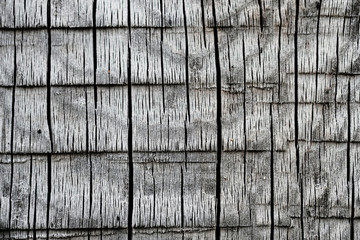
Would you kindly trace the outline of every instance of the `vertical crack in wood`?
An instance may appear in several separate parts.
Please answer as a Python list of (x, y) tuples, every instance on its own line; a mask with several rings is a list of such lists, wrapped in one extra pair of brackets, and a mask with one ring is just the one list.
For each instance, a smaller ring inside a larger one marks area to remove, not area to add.
[(270, 216), (271, 220), (271, 226), (270, 239), (273, 240), (274, 240), (274, 229), (275, 231), (274, 224), (274, 141), (273, 122), (273, 116), (272, 109), (273, 105), (274, 104), (270, 103), (270, 125), (271, 145), (271, 149), (270, 168), (270, 182), (271, 194), (270, 198), (271, 210)]
[(94, 112), (94, 116), (95, 134), (94, 140), (95, 152), (98, 148), (98, 143), (97, 145), (98, 137), (97, 117), (97, 104), (98, 100), (97, 89), (97, 33), (96, 18), (97, 0), (93, 0), (93, 4), (92, 9), (93, 13), (92, 18), (93, 24), (92, 28), (93, 40), (93, 68), (94, 74), (93, 78), (94, 94), (94, 107), (95, 107)]
[(133, 147), (132, 143), (133, 139), (132, 132), (132, 94), (131, 71), (131, 0), (127, 0), (128, 7), (127, 11), (128, 17), (127, 15), (128, 24), (127, 29), (128, 27), (128, 56), (127, 65), (128, 63), (127, 69), (128, 73), (127, 77), (128, 83), (128, 157), (129, 167), (128, 165), (129, 173), (129, 194), (128, 199), (129, 197), (128, 208), (128, 227), (127, 225), (128, 233), (128, 240), (132, 240), (133, 234), (132, 220), (133, 210), (134, 187), (133, 184), (134, 173), (133, 166)]
[(184, 174), (183, 165), (181, 165), (181, 230), (183, 233), (184, 223), (184, 216), (185, 218), (184, 211)]
[[(88, 107), (88, 94), (87, 89), (88, 88), (84, 87), (85, 95), (85, 109), (86, 115), (85, 113), (86, 121), (86, 158), (89, 162), (89, 189), (89, 219), (88, 223), (90, 227), (92, 220), (92, 213), (93, 193), (93, 172), (92, 170), (93, 168), (91, 156), (89, 153), (90, 142), (89, 141), (89, 126)], [(83, 72), (84, 84), (85, 82), (85, 71), (86, 67), (85, 65), (85, 61), (83, 61)], [(83, 51), (83, 59), (85, 59), (85, 48)], [(89, 230), (88, 238), (90, 239), (91, 233)], [(94, 75), (96, 75), (96, 71), (95, 70)]]
[(35, 191), (34, 198), (34, 207), (33, 222), (33, 238), (31, 239), (37, 239), (36, 236), (36, 224), (37, 214), (36, 216), (37, 208), (37, 183), (35, 180), (35, 184), (34, 193)]
[[(203, 28), (202, 27), (203, 32), (204, 44), (205, 48), (207, 46), (206, 39), (206, 29), (205, 14), (204, 0), (201, 0), (201, 7), (202, 13), (201, 11), (202, 17), (201, 15), (202, 21), (202, 26)], [(214, 24), (216, 27), (216, 21), (214, 18)]]
[[(13, 187), (14, 167), (14, 129), (15, 109), (15, 99), (16, 87), (16, 83), (17, 63), (16, 65), (17, 60), (17, 56), (16, 51), (17, 53), (16, 40), (16, 31), (14, 27), (14, 39), (13, 37), (14, 43), (14, 75), (13, 79), (12, 96), (12, 105), (11, 126), (10, 147), (11, 160), (10, 175), (10, 183), (9, 204), (9, 212), (8, 219), (9, 237), (11, 237), (10, 234), (11, 227), (12, 209), (12, 193)], [(14, 11), (14, 17), (15, 15), (15, 10)], [(15, 5), (14, 8), (15, 9)]]
[(51, 194), (52, 187), (51, 180), (51, 153), (48, 153), (47, 156), (47, 180), (48, 184), (47, 193), (47, 205), (46, 222), (46, 235), (47, 239), (50, 239), (49, 235), (50, 225), (50, 212)]
[(165, 112), (165, 94), (164, 77), (164, 66), (163, 49), (163, 31), (164, 25), (163, 20), (164, 16), (163, 11), (163, 2), (164, 1), (160, 0), (161, 18), (160, 36), (160, 56), (161, 72), (162, 96), (163, 108), (163, 112)]
[(51, 182), (51, 155), (53, 152), (53, 140), (52, 136), (51, 113), (51, 0), (47, 0), (47, 24), (48, 44), (47, 67), (47, 121), (49, 130), (50, 144), (51, 151), (47, 155), (47, 184), (48, 182), (47, 190), (47, 202), (46, 223), (46, 236), (48, 240), (49, 238), (50, 220), (50, 214), (51, 192), (52, 187)]
[(277, 55), (278, 61), (278, 101), (281, 102), (280, 99), (281, 99), (280, 95), (281, 97), (281, 37), (282, 23), (281, 6), (281, 1), (278, 1), (279, 20), (280, 22), (278, 32), (279, 30), (278, 41), (278, 51)]
[[(350, 89), (351, 91), (350, 83), (350, 79), (348, 82), (348, 87), (347, 108), (347, 123), (348, 127), (347, 131), (347, 180), (349, 191), (349, 200), (350, 198), (350, 191), (351, 193), (351, 207), (350, 212), (351, 210), (350, 227), (350, 239), (352, 240), (356, 239), (354, 237), (354, 225), (355, 205), (355, 197), (354, 176), (354, 169), (351, 177), (351, 123), (351, 108), (350, 104), (351, 100), (351, 94)], [(350, 189), (350, 185), (351, 187), (351, 192)]]
[[(185, 69), (186, 77), (185, 75), (186, 92), (187, 110), (187, 119), (189, 122), (191, 117), (190, 112), (190, 105), (189, 86), (189, 55), (188, 36), (187, 22), (186, 15), (185, 0), (183, 0), (183, 14), (184, 22), (185, 40)], [(187, 139), (185, 136), (185, 143), (187, 146)], [(185, 127), (185, 132), (186, 130), (186, 125)], [(186, 150), (186, 145), (185, 148)]]
[[(30, 234), (31, 225), (30, 221), (31, 199), (32, 180), (33, 166), (33, 157), (34, 156), (30, 155), (30, 160), (29, 177), (29, 186), (30, 192), (28, 198), (28, 206), (27, 217), (27, 234), (29, 238), (30, 236), (29, 237)], [(33, 229), (37, 228), (36, 227), (34, 224)], [(36, 212), (34, 212), (34, 217), (36, 214)]]
[(261, 0), (258, 0), (259, 9), (260, 17), (260, 23), (261, 33), (263, 30), (263, 12)]
[(216, 115), (217, 129), (217, 152), (216, 175), (216, 239), (219, 240), (220, 238), (220, 224), (221, 202), (221, 165), (222, 143), (222, 129), (221, 116), (222, 112), (221, 107), (221, 72), (219, 52), (219, 45), (217, 25), (216, 16), (216, 11), (215, 0), (212, 0), (212, 10), (214, 22), (214, 26), (213, 30), (214, 34), (215, 56), (216, 74), (216, 96), (217, 100), (216, 107), (217, 117)]
[(320, 0), (317, 4), (316, 6), (318, 10), (317, 24), (316, 33), (316, 62), (315, 83), (315, 102), (319, 101), (318, 100), (317, 97), (318, 87), (318, 83), (319, 65), (319, 34), (320, 20), (321, 8), (322, 0)]
[(188, 144), (187, 121), (190, 122), (191, 115), (190, 108), (189, 77), (189, 53), (188, 36), (187, 21), (186, 17), (187, 17), (186, 13), (185, 0), (182, 0), (183, 8), (183, 12), (185, 39), (185, 74), (186, 96), (186, 102), (187, 112), (185, 116), (184, 125), (184, 153), (185, 161), (183, 165), (181, 167), (181, 221), (182, 239), (184, 239), (184, 232), (183, 230), (185, 226), (184, 197), (184, 167), (186, 172), (187, 168), (188, 156), (187, 152), (188, 146)]
[[(97, 0), (93, 0), (93, 10), (92, 8), (93, 13), (92, 17), (93, 25), (92, 29), (93, 31), (93, 53), (94, 77), (93, 81), (94, 87), (94, 93), (95, 109), (97, 109), (97, 81), (96, 77), (97, 69), (97, 46), (96, 41), (97, 43), (96, 26), (96, 12)], [(96, 122), (96, 117), (95, 120)]]
[(243, 96), (243, 108), (244, 114), (243, 118), (244, 134), (244, 155), (243, 159), (244, 167), (244, 174), (243, 178), (244, 184), (244, 190), (246, 195), (246, 166), (247, 148), (247, 136), (246, 129), (247, 125), (246, 124), (246, 59), (245, 46), (244, 35), (243, 37), (242, 42), (242, 46), (243, 52), (242, 50), (243, 64), (243, 78), (244, 83)]
[(260, 40), (260, 35), (259, 33), (257, 41), (258, 45), (258, 52), (259, 66), (261, 67), (262, 66), (261, 55), (262, 52)]
[(335, 97), (334, 101), (335, 103), (335, 107), (336, 109), (337, 99), (337, 94), (338, 82), (339, 66), (339, 34), (337, 31), (336, 47), (336, 65), (335, 82)]
[(301, 221), (300, 226), (301, 224), (301, 238), (304, 239), (304, 219), (303, 206), (304, 202), (303, 195), (303, 187), (302, 174), (300, 171), (300, 160), (299, 147), (298, 138), (299, 134), (298, 133), (299, 129), (298, 116), (298, 65), (298, 33), (299, 11), (299, 0), (296, 0), (295, 26), (294, 41), (294, 52), (295, 84), (295, 107), (294, 111), (295, 133), (295, 139), (296, 157), (297, 175), (300, 187), (300, 202), (301, 211), (300, 215)]

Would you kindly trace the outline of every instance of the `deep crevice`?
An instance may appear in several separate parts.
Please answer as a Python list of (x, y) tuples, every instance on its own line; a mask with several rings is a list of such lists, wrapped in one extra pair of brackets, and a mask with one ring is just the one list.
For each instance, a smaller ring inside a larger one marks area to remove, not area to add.
[[(245, 44), (244, 37), (242, 42), (243, 52), (242, 51), (243, 58), (243, 75), (244, 73), (243, 79), (244, 83), (243, 96), (243, 108), (244, 114), (243, 118), (244, 134), (244, 155), (243, 159), (244, 165), (244, 175), (243, 177), (244, 185), (246, 185), (246, 163), (247, 143), (246, 124), (246, 61)], [(245, 191), (246, 193), (246, 189), (245, 187)]]
[(295, 80), (295, 107), (294, 111), (295, 133), (295, 141), (296, 155), (296, 159), (297, 175), (300, 186), (300, 196), (301, 214), (300, 212), (301, 220), (301, 238), (304, 239), (304, 217), (303, 206), (304, 202), (303, 197), (303, 189), (302, 174), (300, 171), (300, 157), (298, 139), (299, 136), (298, 131), (299, 127), (298, 118), (298, 103), (299, 105), (298, 98), (298, 35), (299, 13), (299, 0), (296, 0), (295, 26), (294, 41), (294, 54)]
[(97, 69), (97, 43), (96, 24), (96, 10), (97, 0), (93, 0), (93, 20), (92, 18), (93, 24), (93, 28), (92, 26), (93, 34), (93, 58), (94, 76), (94, 80), (93, 78), (94, 84), (93, 82), (94, 88), (95, 109), (97, 109), (97, 81), (96, 77)]
[[(350, 94), (351, 96), (350, 80), (348, 83), (348, 88), (347, 109), (347, 128), (348, 126), (347, 133), (347, 182), (350, 189), (350, 180), (351, 182), (352, 180), (351, 185), (352, 189), (351, 194), (351, 208), (350, 229), (350, 239), (352, 240), (356, 239), (354, 237), (354, 224), (355, 204), (355, 197), (354, 176), (354, 170), (353, 168), (353, 173), (351, 178), (351, 146), (350, 142), (351, 136), (351, 109), (350, 102), (351, 104), (351, 99)], [(349, 188), (349, 199), (350, 201), (350, 190)]]
[(16, 65), (17, 60), (17, 56), (16, 37), (16, 31), (14, 31), (14, 70), (12, 96), (12, 103), (11, 124), (11, 130), (10, 149), (11, 157), (10, 182), (9, 203), (9, 213), (8, 217), (9, 231), (11, 228), (12, 208), (12, 191), (13, 187), (14, 167), (14, 129), (15, 109), (15, 99), (16, 87), (16, 83), (17, 63)]
[(216, 110), (217, 114), (216, 118), (217, 126), (217, 152), (216, 175), (216, 239), (219, 240), (220, 238), (220, 224), (221, 202), (221, 164), (222, 142), (222, 128), (221, 117), (222, 113), (221, 104), (222, 103), (221, 98), (221, 72), (219, 52), (219, 44), (217, 27), (216, 14), (215, 0), (212, 0), (212, 10), (214, 22), (214, 30), (213, 28), (214, 36), (215, 54), (216, 76), (216, 93), (217, 103)]
[(160, 37), (160, 47), (161, 63), (160, 61), (161, 67), (161, 76), (162, 94), (163, 108), (163, 112), (165, 112), (165, 93), (164, 76), (164, 65), (163, 48), (163, 41), (164, 39), (163, 34), (164, 36), (163, 30), (164, 32), (163, 25), (163, 16), (164, 18), (163, 11), (163, 2), (164, 1), (160, 0), (161, 10), (161, 20)]
[(278, 101), (281, 102), (281, 34), (282, 24), (281, 7), (281, 1), (278, 1), (279, 18), (280, 22), (278, 32), (279, 30), (278, 43), (278, 52), (277, 56), (278, 60)]
[(52, 187), (51, 182), (51, 153), (49, 153), (47, 157), (47, 179), (48, 183), (47, 196), (47, 205), (46, 222), (46, 233), (47, 239), (51, 239), (49, 238), (50, 222), (50, 212), (51, 194)]
[[(201, 15), (202, 19), (202, 21), (203, 29), (202, 27), (203, 33), (204, 44), (205, 48), (207, 46), (206, 41), (206, 29), (205, 14), (204, 0), (201, 0), (201, 1), (202, 17)], [(216, 21), (214, 18), (214, 25), (216, 29)]]
[(127, 10), (128, 18), (128, 58), (127, 62), (128, 66), (127, 68), (128, 88), (128, 154), (129, 160), (128, 158), (129, 166), (129, 191), (128, 214), (128, 227), (127, 225), (128, 233), (128, 240), (132, 240), (133, 234), (132, 218), (133, 210), (133, 195), (134, 189), (133, 180), (134, 176), (133, 163), (133, 150), (132, 139), (133, 141), (132, 132), (132, 94), (131, 71), (131, 0), (128, 0), (127, 5), (128, 3), (128, 12)]
[[(190, 105), (189, 86), (189, 54), (188, 39), (187, 24), (186, 15), (185, 0), (183, 0), (183, 12), (185, 37), (185, 61), (186, 69), (185, 67), (186, 74), (185, 78), (186, 90), (187, 111), (187, 116), (189, 122), (190, 120)], [(186, 139), (185, 140), (186, 142)]]
[[(32, 182), (33, 166), (33, 157), (31, 154), (30, 156), (29, 179), (29, 188), (31, 192), (33, 183)], [(27, 221), (28, 229), (31, 229), (30, 218), (30, 213), (31, 207), (30, 209), (31, 203), (31, 193), (30, 191), (28, 198), (28, 205), (29, 207), (27, 213), (28, 214), (27, 217)], [(36, 212), (34, 212), (34, 215), (36, 215)], [(29, 236), (29, 231), (28, 234)], [(30, 145), (31, 147), (31, 144)], [(36, 195), (36, 192), (35, 193)]]
[(271, 211), (270, 215), (271, 221), (271, 228), (270, 239), (273, 240), (274, 240), (274, 229), (275, 231), (274, 222), (274, 141), (273, 122), (273, 115), (272, 110), (273, 104), (270, 104), (270, 119), (271, 123), (270, 123), (271, 143), (271, 149), (270, 168), (270, 175), (271, 195), (271, 201), (270, 199), (271, 207)]
[(35, 191), (34, 202), (34, 208), (33, 223), (33, 239), (37, 239), (36, 236), (36, 222), (37, 214), (36, 216), (37, 208), (37, 183), (35, 180), (35, 188), (34, 193)]
[(318, 101), (317, 96), (318, 85), (319, 61), (319, 34), (320, 20), (321, 6), (322, 0), (320, 0), (317, 5), (318, 11), (317, 25), (316, 34), (316, 66), (315, 83), (315, 102), (317, 102)]
[(183, 165), (181, 167), (181, 231), (184, 227), (184, 216), (185, 218), (184, 209), (184, 180)]
[(261, 0), (258, 0), (259, 9), (260, 17), (260, 21), (261, 33), (263, 30), (263, 12)]
[(48, 182), (47, 191), (48, 191), (47, 196), (47, 202), (46, 225), (46, 233), (47, 239), (49, 239), (50, 219), (50, 213), (51, 191), (52, 188), (51, 183), (51, 155), (53, 151), (53, 139), (51, 119), (51, 0), (48, 0), (47, 5), (47, 25), (48, 41), (48, 45), (47, 68), (47, 120), (49, 131), (50, 143), (50, 147), (51, 151), (47, 155), (47, 184)]
[(337, 94), (338, 82), (339, 66), (339, 35), (337, 32), (336, 48), (336, 65), (335, 82), (335, 97), (334, 101), (335, 103), (335, 107), (336, 109), (337, 99)]
[(94, 120), (95, 128), (94, 133), (95, 135), (94, 140), (94, 146), (95, 152), (98, 148), (98, 142), (97, 144), (98, 139), (98, 135), (97, 116), (97, 107), (98, 101), (97, 80), (97, 33), (96, 18), (97, 0), (93, 0), (93, 13), (92, 18), (93, 24), (92, 28), (93, 40), (93, 69), (94, 73), (93, 78), (94, 100)]

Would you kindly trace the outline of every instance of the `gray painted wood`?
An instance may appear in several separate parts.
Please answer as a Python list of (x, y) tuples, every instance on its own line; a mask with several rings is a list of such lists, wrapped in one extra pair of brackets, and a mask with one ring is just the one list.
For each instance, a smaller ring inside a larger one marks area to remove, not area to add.
[(186, 0), (46, 1), (5, 0), (0, 2), (0, 186), (0, 239), (127, 239), (203, 239), (359, 239), (359, 154), (360, 130), (359, 55), (358, 0), (293, 1)]

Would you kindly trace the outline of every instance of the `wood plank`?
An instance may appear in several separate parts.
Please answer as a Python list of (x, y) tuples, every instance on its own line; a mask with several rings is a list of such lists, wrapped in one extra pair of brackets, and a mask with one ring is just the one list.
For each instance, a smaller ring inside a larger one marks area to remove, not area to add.
[(231, 240), (242, 239), (246, 240), (255, 239), (262, 239), (266, 240), (270, 239), (270, 229), (267, 227), (265, 227), (260, 226), (255, 228), (249, 227), (232, 228), (226, 229), (228, 228), (222, 228), (221, 231), (221, 235), (220, 235), (222, 239), (227, 239)]
[[(354, 221), (354, 226), (360, 226), (359, 225), (358, 218), (360, 215), (359, 205), (360, 201), (360, 187), (358, 183), (360, 179), (360, 170), (359, 166), (360, 160), (360, 144), (358, 143), (350, 143), (349, 148), (350, 148), (349, 157), (351, 162), (350, 171), (351, 177), (350, 181), (349, 186), (351, 192), (352, 202)], [(356, 230), (357, 228), (355, 227), (357, 234), (359, 234), (358, 230)], [(356, 220), (358, 223), (356, 224), (355, 225)]]
[[(94, 228), (127, 228), (128, 220), (128, 210), (129, 186), (128, 155), (127, 153), (118, 153), (114, 154), (94, 154), (90, 155), (91, 171), (91, 180), (92, 184), (91, 201), (92, 202), (91, 209), (90, 222), (89, 227)], [(114, 235), (113, 239), (116, 239)]]
[(288, 238), (297, 239), (301, 238), (301, 218), (302, 214), (301, 203), (302, 194), (301, 189), (301, 181), (299, 185), (297, 161), (295, 138), (294, 114), (295, 108), (294, 104), (291, 103), (287, 104), (273, 104), (271, 110), (272, 132), (271, 136), (272, 138), (272, 170), (272, 205), (273, 207), (272, 214), (274, 230), (273, 235), (276, 239)]
[(51, 160), (51, 185), (50, 218), (50, 228), (55, 229), (101, 228), (127, 228), (128, 194), (128, 177), (127, 154), (101, 154), (89, 155), (83, 154), (81, 155), (54, 155)]
[(216, 104), (217, 99), (216, 92), (216, 72), (214, 50), (214, 35), (212, 31), (207, 31), (205, 35), (206, 39), (203, 38), (203, 33), (195, 29), (190, 29), (187, 36), (188, 40), (188, 47), (189, 53), (188, 60), (189, 82), (189, 101), (188, 105), (189, 111), (189, 115), (187, 123), (187, 149), (191, 151), (215, 151), (216, 149), (217, 134), (216, 113)]
[(115, 86), (109, 87), (97, 87), (97, 99), (98, 101), (96, 110), (95, 110), (92, 90), (87, 89), (87, 100), (87, 118), (88, 130), (86, 130), (86, 134), (88, 134), (88, 150), (94, 152), (126, 152), (128, 149), (128, 97), (127, 86)]
[(38, 88), (16, 88), (15, 92), (14, 121), (14, 132), (13, 153), (45, 153), (51, 151), (51, 146), (48, 122), (47, 121), (47, 89), (42, 87)]
[[(46, 156), (28, 155), (19, 155), (12, 157), (9, 155), (1, 155), (0, 170), (3, 177), (0, 184), (2, 190), (0, 200), (1, 205), (0, 224), (0, 229), (21, 229), (42, 228), (46, 228), (47, 195), (47, 160)], [(13, 175), (12, 172), (11, 162), (13, 162)]]
[(157, 27), (161, 27), (162, 21), (162, 12), (161, 8), (162, 8), (160, 0), (132, 0), (130, 6), (130, 16), (131, 26), (136, 26)]
[[(42, 228), (46, 228), (47, 200), (47, 190), (48, 185), (47, 170), (47, 156), (17, 156), (13, 158), (14, 164), (14, 173), (12, 177), (13, 184), (11, 196), (11, 202), (12, 202), (10, 226), (11, 229), (21, 229)], [(10, 177), (11, 173), (9, 173)]]
[(56, 27), (88, 27), (93, 25), (93, 0), (74, 0), (76, 1), (70, 0), (51, 0), (50, 5), (51, 3), (51, 26)]
[(91, 191), (90, 187), (91, 181), (90, 157), (86, 155), (56, 155), (51, 158), (51, 194), (50, 198), (49, 227), (53, 229), (82, 228), (90, 228), (91, 213), (90, 209), (91, 199)]
[(72, 85), (93, 84), (94, 80), (94, 68), (92, 30), (67, 30), (63, 29), (61, 30), (52, 30), (51, 43), (51, 71), (50, 76), (51, 85)]
[(222, 210), (220, 223), (222, 227), (228, 227), (251, 226), (255, 228), (263, 227), (268, 229), (265, 231), (270, 231), (270, 200), (271, 196), (270, 189), (271, 189), (270, 182), (270, 152), (247, 152), (245, 157), (244, 152), (231, 152), (222, 154), (221, 178), (221, 200)]
[(181, 176), (180, 165), (168, 163), (169, 164), (148, 163), (146, 164), (134, 164), (134, 200), (133, 223), (133, 227), (180, 227), (181, 223)]
[[(331, 221), (333, 217), (335, 222), (337, 218), (344, 220), (339, 227), (341, 229), (350, 229), (350, 223), (349, 219), (351, 214), (350, 210), (351, 198), (351, 194), (348, 189), (346, 158), (347, 144), (331, 143), (326, 142), (324, 143), (311, 143), (313, 144), (303, 143), (300, 144), (300, 154), (302, 156), (302, 166), (304, 175), (303, 179), (304, 195), (304, 230), (306, 238), (313, 239), (320, 234), (322, 228), (328, 228), (327, 225), (323, 226), (323, 222)], [(338, 223), (332, 228), (336, 228)]]
[[(211, 228), (216, 226), (216, 172), (215, 155), (205, 154), (201, 159), (199, 156), (194, 155), (199, 158), (200, 163), (190, 163), (185, 166), (184, 177), (184, 191), (183, 195), (184, 201), (184, 227), (207, 227)], [(213, 156), (213, 162), (201, 163), (202, 162), (209, 161)]]
[(132, 65), (131, 79), (132, 83), (158, 83), (156, 84), (162, 83), (161, 56), (162, 55), (160, 43), (161, 39), (161, 34), (160, 30), (156, 30), (144, 28), (140, 28), (132, 30), (131, 35), (131, 67)]
[(12, 117), (11, 119), (12, 111), (12, 102), (13, 92), (11, 88), (6, 88), (0, 87), (0, 102), (3, 104), (0, 104), (0, 130), (1, 128), (0, 135), (0, 153), (10, 153), (11, 151), (11, 147)]
[(193, 227), (215, 227), (215, 166), (216, 158), (215, 154), (211, 154), (188, 153), (187, 155), (183, 152), (181, 153), (134, 153), (134, 184), (135, 188), (134, 203), (134, 227)]
[(37, 28), (39, 27), (43, 27), (47, 25), (47, 0), (35, 0), (30, 1), (22, 0), (14, 0), (15, 2), (15, 21), (16, 27), (33, 27)]
[(316, 141), (331, 141), (344, 142), (347, 140), (348, 132), (348, 123), (346, 118), (347, 114), (347, 104), (339, 103), (335, 104), (299, 104), (299, 140)]
[(198, 229), (200, 230), (194, 229), (186, 230), (182, 232), (177, 229), (169, 229), (171, 228), (163, 229), (153, 229), (149, 228), (151, 229), (143, 229), (135, 230), (133, 238), (139, 240), (153, 240), (157, 239), (164, 240), (169, 239), (180, 240), (184, 239), (188, 240), (193, 239), (195, 240), (206, 239), (212, 240), (215, 239), (215, 231), (211, 229)]
[(15, 35), (14, 31), (7, 31), (1, 30), (0, 33), (0, 86), (11, 86), (13, 85), (14, 77), (14, 71), (15, 67), (14, 65), (15, 47), (15, 43), (14, 45), (15, 40), (14, 35)]
[(123, 239), (127, 238), (127, 230), (120, 229), (114, 230), (110, 229), (92, 230), (90, 231), (86, 230), (82, 230), (50, 230), (48, 234), (47, 231), (43, 230), (30, 231), (24, 230), (15, 230), (3, 232), (0, 233), (0, 237), (4, 236), (2, 239), (6, 240), (15, 239), (23, 240), (28, 239), (52, 239), (57, 240), (62, 239), (81, 240), (85, 240), (89, 239), (94, 240), (98, 240), (102, 239), (107, 240)]
[(360, 105), (358, 102), (354, 103), (350, 102), (352, 103), (349, 103), (350, 110), (349, 115), (350, 113), (350, 130), (349, 128), (350, 134), (350, 141), (354, 141), (359, 142), (360, 140), (360, 124), (359, 119)]
[(37, 30), (33, 31), (27, 30), (23, 30), (21, 31), (16, 31), (16, 73), (16, 85), (21, 86), (45, 86), (47, 81), (46, 77), (47, 69), (47, 40), (48, 38), (46, 30)]
[(14, 27), (15, 21), (14, 19), (15, 17), (13, 13), (14, 13), (14, 1), (1, 1), (0, 4), (0, 27)]
[(52, 87), (51, 111), (52, 117), (52, 129), (54, 148), (54, 152), (66, 153), (92, 151), (107, 152), (116, 152), (127, 151), (128, 147), (128, 141), (127, 137), (128, 131), (127, 113), (128, 103), (126, 86), (118, 86), (114, 87), (97, 87), (98, 102), (96, 111), (95, 113), (94, 91), (93, 87)]
[(92, 102), (88, 101), (88, 99), (93, 99), (93, 88), (85, 87), (51, 87), (51, 122), (53, 138), (53, 151), (56, 153), (85, 152), (88, 148), (87, 143), (88, 133), (87, 129), (91, 129), (87, 119), (93, 116), (92, 108), (91, 106)]
[[(96, 46), (97, 50), (96, 55), (97, 56), (96, 63), (97, 66), (96, 71), (96, 84), (126, 84), (128, 76), (128, 30), (124, 28), (118, 28), (120, 29), (113, 28), (115, 29), (97, 29), (96, 34)], [(94, 49), (89, 49), (91, 53)], [(92, 60), (92, 55), (88, 57)], [(94, 46), (90, 45), (89, 48), (91, 48)], [(113, 1), (109, 2), (107, 1), (105, 2), (112, 3)]]
[(128, 11), (127, 13), (128, 5), (128, 1), (126, 0), (115, 0), (111, 1), (103, 0), (97, 0), (96, 3), (96, 26), (100, 27), (109, 26), (114, 27), (118, 27), (127, 26), (128, 24)]
[(181, 151), (185, 149), (185, 122), (186, 114), (185, 95), (186, 97), (185, 87), (179, 86), (172, 86), (168, 85), (163, 90), (161, 86), (133, 86), (133, 147), (134, 151)]
[(0, 207), (1, 205), (0, 212), (0, 229), (2, 230), (11, 228), (10, 227), (9, 215), (10, 211), (10, 198), (12, 189), (11, 188), (11, 156), (9, 155), (0, 155), (0, 173), (2, 177), (1, 176), (0, 183)]

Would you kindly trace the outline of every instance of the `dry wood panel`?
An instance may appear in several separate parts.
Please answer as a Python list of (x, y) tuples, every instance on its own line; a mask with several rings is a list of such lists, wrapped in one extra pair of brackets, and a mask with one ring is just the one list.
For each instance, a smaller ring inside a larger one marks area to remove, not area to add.
[[(1, 229), (37, 229), (46, 228), (47, 196), (47, 157), (45, 156), (28, 155), (24, 156), (14, 156), (13, 158), (9, 155), (1, 155), (1, 173), (2, 177), (1, 186)], [(13, 164), (13, 175), (11, 169)]]
[(93, 0), (74, 0), (76, 1), (68, 0), (64, 1), (64, 0), (50, 0), (51, 10), (50, 15), (51, 21), (51, 26), (58, 27), (87, 27), (93, 25)]
[(12, 111), (12, 96), (13, 94), (11, 88), (5, 88), (1, 87), (0, 90), (0, 100), (2, 104), (0, 104), (0, 129), (1, 127), (0, 136), (1, 136), (0, 141), (0, 152), (3, 153), (10, 153), (11, 151), (11, 147), (12, 121), (11, 117)]
[(60, 155), (54, 156), (52, 160), (51, 172), (50, 218), (49, 223), (51, 228), (57, 229), (98, 228), (116, 228), (121, 227), (125, 228), (127, 223), (128, 186), (127, 156), (122, 154), (90, 155), (80, 154), (82, 155)]
[(0, 85), (3, 86), (11, 86), (13, 85), (14, 75), (14, 67), (15, 69), (14, 62), (15, 49), (14, 42), (15, 42), (14, 35), (14, 31), (0, 31), (0, 57), (1, 61), (0, 68)]
[(14, 118), (13, 134), (14, 134), (13, 152), (20, 153), (44, 153), (51, 152), (49, 127), (47, 123), (46, 102), (46, 97), (47, 89), (42, 87), (40, 88), (16, 88), (15, 95)]
[(2, 0), (0, 4), (0, 175), (0, 239), (266, 239), (359, 239), (359, 169), (360, 115), (359, 4), (358, 0), (276, 0), (113, 0)]
[(92, 84), (94, 80), (93, 51), (92, 31), (65, 30), (55, 30), (51, 32), (51, 80), (51, 85), (83, 85)]
[[(100, 29), (96, 31), (96, 35), (97, 57), (96, 61), (97, 65), (96, 72), (96, 83), (99, 84), (122, 84), (122, 85), (127, 83), (128, 69), (128, 32), (126, 28), (115, 28), (111, 29)], [(89, 46), (85, 46), (91, 48), (91, 52), (93, 45)], [(90, 39), (93, 39), (90, 34)]]

